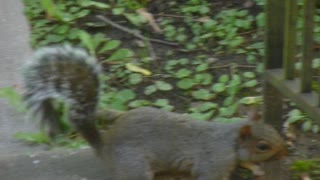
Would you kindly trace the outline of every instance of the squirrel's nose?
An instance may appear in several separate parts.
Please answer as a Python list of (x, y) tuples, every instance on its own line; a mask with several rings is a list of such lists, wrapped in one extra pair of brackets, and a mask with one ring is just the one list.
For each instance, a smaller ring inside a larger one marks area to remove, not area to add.
[(276, 160), (277, 160), (281, 159), (289, 154), (288, 148), (285, 146), (279, 150), (278, 153), (276, 153), (274, 157), (272, 158)]

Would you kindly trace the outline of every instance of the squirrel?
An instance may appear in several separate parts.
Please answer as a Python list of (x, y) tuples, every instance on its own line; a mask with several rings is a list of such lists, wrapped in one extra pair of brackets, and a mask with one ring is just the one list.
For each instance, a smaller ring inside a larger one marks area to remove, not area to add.
[[(49, 135), (53, 136), (58, 133), (60, 128), (58, 123), (59, 113), (55, 108), (55, 100), (59, 99), (69, 106), (68, 119), (96, 152), (97, 156), (101, 158), (106, 170), (106, 180), (152, 180), (158, 172), (188, 172), (197, 180), (227, 180), (235, 168), (239, 165), (251, 169), (255, 175), (262, 175), (263, 172), (258, 165), (261, 162), (283, 158), (287, 153), (284, 141), (276, 130), (263, 122), (261, 116), (255, 111), (249, 111), (247, 119), (236, 123), (223, 123), (195, 120), (187, 115), (170, 112), (151, 107), (142, 107), (124, 112), (106, 109), (97, 112), (97, 107), (101, 83), (98, 76), (102, 74), (102, 69), (93, 57), (87, 54), (85, 50), (68, 45), (42, 47), (34, 53), (33, 61), (25, 67), (24, 76), (25, 90), (24, 98), (29, 110), (41, 118), (41, 122), (47, 126)], [(96, 118), (102, 118), (110, 123), (107, 130), (99, 131), (96, 125)]]

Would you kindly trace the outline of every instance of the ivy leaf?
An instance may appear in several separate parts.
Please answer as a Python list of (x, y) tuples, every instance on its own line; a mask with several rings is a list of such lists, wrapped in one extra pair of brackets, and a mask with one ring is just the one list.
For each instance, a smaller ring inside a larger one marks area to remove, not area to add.
[(143, 79), (141, 74), (133, 73), (134, 74), (130, 74), (129, 77), (129, 83), (132, 84), (136, 84), (140, 83)]
[(250, 104), (257, 104), (262, 103), (263, 99), (262, 101), (262, 96), (253, 96), (249, 97), (246, 97), (242, 98), (239, 102), (243, 104), (249, 105)]
[(99, 50), (99, 53), (103, 53), (107, 51), (112, 50), (120, 46), (121, 42), (122, 41), (116, 40), (113, 40), (106, 42), (103, 47)]
[(319, 125), (313, 125), (312, 128), (312, 132), (316, 134), (319, 133), (320, 129), (319, 130)]
[(197, 66), (196, 71), (199, 72), (207, 70), (209, 66), (208, 63), (202, 63), (204, 64), (199, 64), (201, 65)]
[(229, 76), (227, 75), (223, 75), (219, 77), (219, 82), (224, 83), (228, 82), (229, 80)]
[(189, 109), (193, 112), (204, 112), (209, 110), (216, 109), (218, 106), (218, 104), (210, 102), (206, 102), (204, 103), (199, 106), (197, 106)]
[(185, 78), (177, 82), (177, 86), (182, 89), (189, 89), (193, 87), (194, 85), (194, 83), (192, 79), (188, 78)]
[(258, 84), (257, 80), (253, 79), (255, 80), (252, 80), (248, 81), (243, 84), (244, 87), (254, 87)]
[(157, 101), (153, 104), (155, 105), (160, 106), (165, 106), (169, 104), (169, 101), (166, 99), (160, 99), (156, 100)]
[(164, 91), (168, 91), (172, 89), (173, 87), (169, 84), (163, 81), (156, 81), (155, 84), (157, 88), (158, 89)]
[(126, 102), (130, 100), (135, 98), (136, 96), (135, 92), (129, 89), (124, 89), (126, 90), (122, 90), (117, 93), (115, 98), (120, 101), (122, 102)]
[(208, 85), (212, 83), (212, 79), (213, 79), (212, 75), (208, 73), (204, 73), (200, 74), (196, 74), (195, 77), (196, 82), (197, 82), (203, 85)]
[(305, 132), (310, 131), (312, 128), (312, 122), (310, 121), (305, 121), (302, 125), (302, 130)]
[(207, 120), (211, 119), (213, 114), (214, 114), (215, 111), (213, 110), (211, 111), (210, 111), (206, 113), (200, 113), (198, 112), (190, 113), (190, 116), (198, 120)]
[(131, 102), (127, 105), (132, 108), (136, 108), (148, 105), (150, 105), (150, 102), (146, 100), (135, 100)]
[(299, 121), (303, 120), (304, 117), (301, 115), (293, 115), (289, 116), (289, 118), (287, 120), (287, 122), (291, 124), (291, 123), (295, 123)]
[(182, 78), (187, 77), (191, 74), (191, 71), (187, 69), (181, 69), (176, 73), (176, 77), (178, 78)]
[(81, 31), (79, 34), (79, 37), (83, 45), (87, 48), (88, 48), (91, 55), (95, 55), (95, 46), (91, 35), (85, 31)]
[(255, 78), (255, 76), (256, 78), (255, 73), (251, 72), (244, 72), (243, 75), (245, 78)]
[(170, 105), (168, 100), (166, 99), (159, 99), (154, 103), (152, 103), (156, 106), (162, 107), (160, 108), (163, 109), (167, 111), (171, 111), (175, 108), (174, 107)]
[(192, 95), (195, 99), (206, 100), (212, 99), (214, 96), (214, 94), (211, 94), (208, 90), (204, 89), (199, 89), (201, 90), (194, 91), (193, 90)]
[(225, 89), (225, 84), (223, 83), (217, 83), (213, 85), (212, 88), (213, 91), (218, 93), (223, 92), (226, 88)]
[(144, 92), (144, 94), (149, 95), (157, 91), (157, 89), (155, 85), (149, 85), (151, 86), (147, 86)]
[(104, 3), (92, 1), (83, 1), (81, 4), (82, 7), (93, 7), (101, 9), (109, 9), (110, 7), (110, 5)]
[(127, 49), (123, 49), (125, 48), (121, 49), (120, 49), (113, 53), (110, 58), (106, 59), (109, 61), (114, 61), (125, 60), (125, 59), (133, 56), (134, 54), (131, 50)]
[(125, 12), (125, 8), (121, 7), (117, 8), (112, 8), (112, 13), (115, 15), (119, 15), (124, 13)]

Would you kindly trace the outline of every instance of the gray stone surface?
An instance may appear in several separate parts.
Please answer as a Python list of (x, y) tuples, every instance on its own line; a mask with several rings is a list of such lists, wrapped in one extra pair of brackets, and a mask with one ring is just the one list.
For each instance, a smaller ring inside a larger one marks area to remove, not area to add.
[[(102, 167), (92, 151), (90, 149), (71, 152), (67, 150), (53, 151), (43, 151), (43, 146), (29, 146), (13, 137), (16, 132), (35, 132), (38, 128), (34, 122), (27, 120), (24, 114), (18, 113), (14, 108), (9, 106), (8, 102), (4, 99), (0, 99), (0, 179), (3, 180), (90, 180), (101, 180), (105, 177)], [(29, 28), (23, 13), (23, 8), (21, 0), (0, 0), (0, 87), (16, 86), (21, 89), (21, 80), (20, 69), (23, 65), (30, 57), (32, 52), (29, 46)]]
[[(20, 69), (27, 59), (29, 59), (32, 51), (29, 45), (29, 28), (23, 13), (23, 6), (21, 0), (1, 0), (0, 3), (0, 71), (0, 87), (14, 86), (21, 87), (21, 80)], [(13, 137), (16, 132), (24, 132), (33, 131), (37, 128), (35, 124), (27, 120), (21, 113), (17, 113), (13, 107), (10, 107), (5, 99), (0, 99), (0, 154), (35, 151), (35, 147), (30, 147), (20, 142)]]
[(0, 179), (3, 180), (104, 180), (105, 178), (104, 171), (102, 167), (101, 162), (96, 158), (91, 150), (79, 150), (75, 152), (69, 151), (57, 151), (51, 152), (39, 153), (32, 155), (20, 155), (0, 156)]

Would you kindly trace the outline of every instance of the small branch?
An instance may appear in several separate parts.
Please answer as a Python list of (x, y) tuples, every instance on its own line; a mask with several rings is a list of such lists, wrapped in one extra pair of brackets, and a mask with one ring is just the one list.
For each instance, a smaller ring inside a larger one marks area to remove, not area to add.
[[(177, 18), (186, 18), (187, 16), (176, 15), (168, 14), (153, 14), (156, 16), (170, 17)], [(195, 20), (197, 18), (191, 18)]]
[(144, 41), (149, 42), (149, 41), (163, 44), (173, 46), (178, 46), (178, 43), (176, 43), (160, 40), (159, 39), (147, 38), (143, 36), (138, 32), (130, 29), (121, 25), (118, 24), (103, 16), (99, 15), (98, 14), (97, 18), (110, 25), (122, 31), (132, 35)]
[[(226, 64), (228, 65), (224, 65), (211, 67), (208, 69), (216, 69), (225, 68), (229, 68), (233, 65), (231, 64)], [(250, 65), (243, 65), (235, 64), (236, 69), (237, 67), (240, 68), (256, 68), (256, 66)]]

